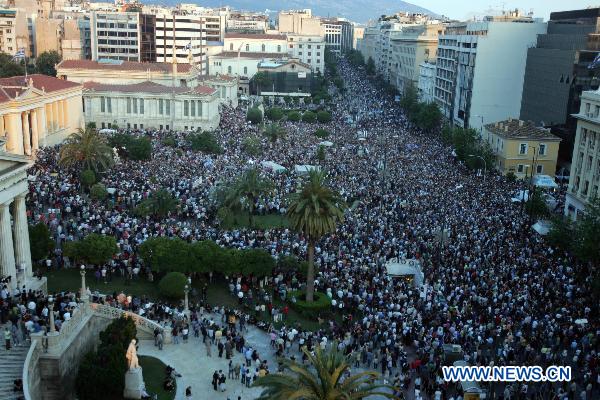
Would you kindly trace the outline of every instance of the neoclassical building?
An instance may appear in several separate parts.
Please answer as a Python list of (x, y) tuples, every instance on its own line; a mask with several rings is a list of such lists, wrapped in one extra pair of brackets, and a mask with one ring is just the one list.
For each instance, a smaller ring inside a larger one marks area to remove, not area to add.
[(31, 156), (40, 146), (53, 145), (61, 142), (72, 133), (84, 125), (82, 110), (82, 85), (44, 75), (36, 74), (27, 76), (18, 76), (0, 79), (0, 136), (6, 139), (6, 152), (14, 154)]
[(152, 82), (147, 82), (125, 85), (85, 82), (84, 97), (85, 122), (92, 122), (100, 129), (116, 126), (120, 128), (137, 129), (195, 130), (199, 128), (203, 130), (214, 130), (220, 122), (219, 97), (216, 89), (206, 86), (184, 87), (171, 87)]
[(217, 90), (218, 97), (221, 104), (225, 104), (236, 108), (238, 104), (238, 77), (226, 75), (205, 75), (198, 78), (202, 84)]
[(13, 289), (25, 286), (29, 289), (45, 288), (45, 280), (32, 279), (32, 266), (25, 198), (28, 191), (27, 170), (32, 162), (24, 156), (7, 153), (4, 149), (5, 139), (0, 137), (0, 280), (10, 278), (9, 286)]

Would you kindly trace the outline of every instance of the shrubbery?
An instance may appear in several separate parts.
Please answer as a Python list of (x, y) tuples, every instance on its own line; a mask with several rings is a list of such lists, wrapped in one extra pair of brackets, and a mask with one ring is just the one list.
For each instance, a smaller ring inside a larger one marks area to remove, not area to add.
[(82, 171), (80, 177), (81, 182), (84, 186), (89, 187), (95, 183), (96, 181), (96, 177), (94, 171), (90, 169), (85, 169), (87, 170)]
[(43, 259), (54, 249), (55, 243), (51, 236), (50, 232), (45, 223), (40, 222), (34, 226), (29, 226), (29, 232), (31, 256), (33, 263)]
[(267, 109), (265, 113), (266, 117), (273, 121), (278, 121), (283, 118), (284, 114), (283, 110), (281, 108), (277, 107), (273, 107), (268, 109)]
[(327, 123), (331, 121), (332, 117), (330, 112), (324, 110), (317, 112), (317, 118), (318, 122), (323, 123)]
[(75, 260), (82, 260), (90, 264), (99, 265), (103, 264), (109, 261), (118, 251), (115, 237), (93, 233), (86, 236), (82, 241), (76, 241), (66, 242), (63, 249), (65, 255)]
[(287, 296), (290, 306), (300, 314), (306, 317), (316, 317), (320, 313), (327, 310), (331, 307), (331, 300), (325, 293), (314, 292), (314, 302), (305, 302), (305, 291), (290, 291)]
[(298, 122), (302, 119), (302, 115), (297, 111), (291, 111), (293, 112), (289, 112), (287, 116), (288, 120), (294, 122)]
[(125, 374), (128, 368), (127, 361), (125, 357), (126, 351), (132, 339), (136, 338), (136, 326), (132, 319), (123, 316), (110, 323), (106, 329), (100, 333), (100, 342), (96, 350), (85, 355), (79, 367), (75, 385), (78, 398), (82, 400), (94, 400), (117, 399), (122, 398), (125, 384)]
[(188, 282), (187, 277), (183, 274), (179, 272), (170, 272), (165, 276), (161, 279), (158, 285), (159, 291), (162, 296), (172, 299), (179, 299), (184, 297), (184, 290), (185, 286)]
[(109, 138), (110, 147), (123, 148), (126, 156), (133, 160), (150, 160), (152, 153), (152, 144), (150, 138), (144, 137), (140, 137), (138, 138), (129, 134), (122, 133), (118, 133)]
[(90, 194), (91, 198), (100, 201), (105, 200), (108, 194), (107, 190), (104, 184), (99, 183), (95, 183), (90, 189)]
[(320, 128), (316, 130), (314, 134), (319, 138), (326, 138), (330, 136), (330, 132), (324, 129)]

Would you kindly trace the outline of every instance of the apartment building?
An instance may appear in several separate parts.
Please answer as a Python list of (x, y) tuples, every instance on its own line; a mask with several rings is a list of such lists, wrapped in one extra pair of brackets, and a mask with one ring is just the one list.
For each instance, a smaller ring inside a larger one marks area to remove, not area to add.
[(95, 11), (90, 14), (91, 48), (91, 60), (108, 59), (128, 61), (151, 62), (156, 62), (156, 16), (137, 12), (108, 12)]
[(320, 18), (313, 16), (311, 9), (305, 9), (301, 10), (292, 10), (279, 12), (278, 17), (278, 31), (281, 33), (289, 33), (305, 35), (311, 35), (322, 36), (323, 34)]
[(167, 13), (156, 15), (156, 61), (169, 63), (173, 62), (173, 57), (179, 63), (192, 63), (202, 66), (203, 74), (205, 69), (206, 55), (205, 51), (206, 45), (206, 34), (203, 28), (203, 18), (199, 16), (191, 14), (186, 14)]
[(353, 31), (354, 25), (350, 22), (341, 18), (335, 18), (333, 19), (325, 19), (321, 20), (322, 30), (327, 45), (331, 51), (338, 53), (352, 49), (354, 45)]
[(304, 64), (309, 65), (311, 69), (315, 74), (324, 73), (325, 69), (325, 52), (326, 42), (322, 36), (299, 35), (291, 34), (287, 34), (287, 42), (288, 54), (292, 57), (297, 59)]
[(417, 87), (418, 94), (420, 102), (430, 103), (434, 102), (434, 93), (436, 74), (436, 66), (435, 62), (425, 61), (419, 65), (419, 75)]
[(226, 32), (252, 33), (265, 33), (269, 28), (269, 20), (268, 15), (249, 13), (231, 13), (228, 17), (226, 23)]
[(573, 150), (569, 184), (565, 204), (565, 214), (574, 219), (578, 218), (585, 209), (591, 199), (600, 195), (599, 189), (600, 183), (600, 90), (594, 91), (584, 91), (581, 96), (581, 104), (579, 112), (573, 115), (577, 120), (577, 125), (574, 146)]
[(16, 9), (0, 9), (0, 52), (13, 55), (20, 49), (25, 49), (25, 53), (29, 58), (33, 53), (30, 44), (29, 36), (27, 26), (27, 20), (26, 15), (23, 11)]
[[(499, 17), (487, 17), (480, 21), (473, 21), (447, 30), (446, 34), (440, 36), (438, 67), (442, 69), (437, 76), (446, 74), (448, 79), (436, 80), (436, 98), (443, 104), (448, 101), (451, 107), (443, 107), (444, 111), (450, 112), (449, 117), (456, 125), (479, 129), (490, 122), (519, 117), (527, 50), (536, 44), (537, 35), (546, 33), (547, 24), (538, 19), (534, 19), (529, 16), (522, 16), (516, 9)], [(450, 56), (454, 57), (452, 67), (447, 61)], [(450, 92), (450, 98), (444, 97), (446, 92)], [(437, 87), (438, 82), (444, 86)], [(454, 68), (453, 72), (447, 73)]]

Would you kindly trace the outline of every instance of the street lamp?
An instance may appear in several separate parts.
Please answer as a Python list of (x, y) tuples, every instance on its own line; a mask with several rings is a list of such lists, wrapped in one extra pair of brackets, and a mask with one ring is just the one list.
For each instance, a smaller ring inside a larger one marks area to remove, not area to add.
[(184, 287), (184, 312), (189, 318), (189, 311), (188, 294), (190, 289), (188, 284), (187, 283)]
[(86, 302), (89, 300), (87, 296), (87, 292), (85, 278), (86, 273), (85, 269), (85, 265), (82, 264), (80, 267), (81, 283), (81, 289), (80, 298), (82, 302)]
[(478, 158), (482, 160), (484, 164), (484, 176), (483, 178), (485, 183), (486, 174), (487, 170), (487, 164), (485, 160), (482, 156), (470, 154), (466, 156), (469, 157), (471, 157)]
[(50, 333), (54, 333), (56, 332), (54, 318), (53, 310), (54, 308), (54, 297), (49, 295), (48, 299), (48, 303), (50, 322)]

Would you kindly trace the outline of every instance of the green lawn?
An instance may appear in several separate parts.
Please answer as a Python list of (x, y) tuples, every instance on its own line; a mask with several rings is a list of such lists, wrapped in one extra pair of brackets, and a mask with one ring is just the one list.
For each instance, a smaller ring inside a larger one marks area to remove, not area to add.
[(165, 375), (165, 371), (166, 365), (158, 359), (150, 356), (140, 356), (139, 359), (140, 366), (142, 366), (144, 382), (148, 393), (158, 395), (158, 400), (173, 400), (175, 397), (176, 391), (170, 392), (163, 391), (163, 386)]
[[(122, 292), (136, 296), (140, 296), (145, 295), (151, 298), (158, 298), (159, 294), (157, 285), (148, 281), (144, 278), (132, 282), (128, 285), (125, 284), (125, 279), (119, 276), (114, 276), (111, 282), (104, 283), (103, 281), (97, 282), (93, 272), (88, 270), (86, 274), (86, 284), (92, 292), (97, 291), (103, 294), (111, 294), (114, 292)], [(50, 293), (64, 290), (73, 291), (78, 291), (81, 286), (81, 278), (79, 270), (73, 269), (62, 269), (60, 270), (52, 270), (46, 273), (48, 280), (48, 290)]]

